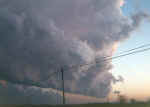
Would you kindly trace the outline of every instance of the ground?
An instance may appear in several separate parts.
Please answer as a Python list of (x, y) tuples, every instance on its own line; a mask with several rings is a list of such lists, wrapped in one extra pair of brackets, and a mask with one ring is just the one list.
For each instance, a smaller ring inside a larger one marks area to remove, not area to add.
[(60, 105), (56, 106), (44, 105), (0, 105), (0, 107), (150, 107), (150, 104), (84, 104), (80, 105)]

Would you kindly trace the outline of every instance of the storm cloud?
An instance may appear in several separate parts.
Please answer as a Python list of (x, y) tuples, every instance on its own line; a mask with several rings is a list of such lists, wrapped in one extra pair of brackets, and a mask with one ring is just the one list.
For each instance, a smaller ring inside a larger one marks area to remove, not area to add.
[[(61, 86), (61, 82), (57, 82), (57, 74), (50, 77), (51, 73), (55, 72), (63, 66), (68, 67), (65, 70), (65, 90), (68, 92), (75, 93), (102, 98), (107, 96), (111, 89), (111, 83), (117, 81), (111, 73), (112, 66), (111, 61), (101, 61), (100, 63), (88, 65), (84, 67), (79, 67), (80, 64), (93, 63), (97, 60), (102, 60), (106, 56), (112, 56), (115, 50), (114, 48), (118, 43), (122, 42), (130, 37), (131, 33), (136, 30), (139, 26), (142, 20), (149, 17), (146, 13), (142, 12), (137, 13), (130, 17), (124, 16), (122, 12), (121, 7), (123, 4), (123, 0), (11, 0), (0, 0), (0, 79), (8, 81), (12, 84), (35, 86), (43, 88), (52, 88), (56, 89), (58, 85)], [(76, 65), (77, 67), (73, 69), (69, 69), (71, 65)]]
[(7, 87), (0, 86), (0, 104), (37, 104), (35, 105), (40, 104), (61, 104), (62, 100), (62, 98), (60, 94), (55, 91), (51, 89), (45, 90), (41, 88), (33, 87), (29, 87), (21, 85), (16, 85), (8, 83), (7, 86)]

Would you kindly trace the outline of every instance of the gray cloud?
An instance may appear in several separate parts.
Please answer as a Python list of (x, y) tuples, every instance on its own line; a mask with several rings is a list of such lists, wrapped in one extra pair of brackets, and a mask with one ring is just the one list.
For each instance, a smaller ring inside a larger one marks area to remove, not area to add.
[[(28, 1), (24, 0), (15, 0), (11, 1), (7, 0), (0, 0), (0, 79), (8, 81), (14, 84), (28, 85), (32, 85), (44, 88), (56, 88), (61, 85), (61, 82), (57, 82), (57, 75), (53, 76), (47, 80), (44, 78), (48, 78), (50, 74), (54, 72), (61, 66), (65, 66), (78, 65), (82, 63), (93, 63), (97, 59), (101, 59), (105, 56), (109, 56), (113, 55), (114, 49), (114, 45), (119, 42), (126, 40), (134, 30), (139, 27), (140, 23), (144, 18), (149, 17), (146, 13), (138, 13), (134, 15), (130, 18), (124, 16), (121, 11), (119, 4), (120, 0), (61, 0), (32, 0)], [(112, 68), (111, 60), (94, 65), (90, 65), (82, 68), (70, 69), (65, 70), (65, 88), (67, 92), (78, 93), (86, 95), (100, 97), (104, 97), (108, 94), (111, 89), (111, 83), (115, 81), (115, 79), (111, 73), (109, 72)]]
[(56, 92), (52, 91), (52, 89), (49, 89), (45, 90), (41, 88), (33, 87), (29, 87), (21, 85), (16, 85), (8, 83), (7, 86), (7, 87), (0, 86), (0, 104), (37, 104), (35, 105), (40, 104), (61, 104), (62, 102), (62, 98), (60, 94)]

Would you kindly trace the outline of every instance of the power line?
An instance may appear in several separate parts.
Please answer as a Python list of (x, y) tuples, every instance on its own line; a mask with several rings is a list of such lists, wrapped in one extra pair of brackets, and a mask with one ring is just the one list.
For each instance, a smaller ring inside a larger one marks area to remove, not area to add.
[[(106, 61), (115, 59), (127, 56), (134, 54), (140, 53), (143, 52), (150, 50), (150, 48), (147, 48), (136, 51), (134, 51), (132, 50), (135, 50), (149, 46), (150, 46), (150, 44), (146, 44), (148, 45), (143, 45), (139, 47), (135, 48), (125, 51), (124, 51), (120, 53), (127, 52), (128, 52), (130, 53), (128, 53), (119, 55), (118, 56), (110, 57), (106, 57), (98, 61), (97, 61), (94, 63), (81, 64), (79, 65), (68, 67), (69, 69), (73, 69), (79, 67), (83, 67), (84, 66), (96, 64)], [(29, 82), (25, 84), (30, 86), (31, 84), (31, 86), (42, 87), (40, 86), (44, 87), (41, 83), (37, 82), (31, 82), (31, 80), (29, 84)], [(61, 71), (59, 70), (56, 71), (48, 75), (49, 76), (45, 78), (47, 79), (44, 79), (44, 81), (47, 80), (52, 76)], [(131, 52), (128, 51), (132, 51), (134, 52)]]
[[(57, 88), (56, 95), (56, 100), (57, 98), (56, 104), (57, 104), (61, 103), (59, 101), (59, 93), (58, 92), (59, 88), (59, 84), (56, 84), (56, 90)], [(59, 83), (59, 77), (60, 79), (59, 75), (59, 71), (57, 77)]]
[(121, 55), (110, 58), (106, 59), (107, 60), (117, 59), (118, 58), (131, 55), (134, 54), (140, 53), (143, 52), (150, 50), (150, 48), (146, 48), (141, 50), (131, 52), (126, 54)]
[[(102, 60), (100, 60), (100, 62), (96, 62), (96, 64), (102, 62), (103, 61), (105, 61), (115, 59), (126, 56), (138, 53), (144, 52), (150, 50), (150, 48), (146, 48), (146, 49), (136, 51), (125, 54), (113, 57)], [(62, 88), (63, 100), (63, 104), (65, 104), (65, 96), (64, 83), (64, 72), (63, 68), (61, 68), (62, 78)], [(91, 63), (89, 64), (85, 64), (79, 66), (81, 67), (86, 65), (90, 65)]]
[[(136, 50), (140, 48), (147, 47), (147, 45), (144, 45), (139, 47), (126, 51), (122, 52), (124, 53), (126, 52), (130, 52), (130, 53), (120, 55), (113, 57), (109, 57), (102, 60), (99, 60), (99, 62), (97, 61), (94, 63), (93, 64), (95, 64), (99, 63), (103, 61), (111, 60), (126, 56), (138, 53), (144, 52), (150, 50), (150, 48), (142, 49), (143, 50), (133, 51), (134, 50)], [(62, 90), (63, 100), (63, 104), (65, 104), (65, 96), (64, 83), (64, 69), (62, 66), (60, 73), (61, 71), (62, 77)], [(90, 64), (89, 62), (89, 64), (84, 64), (78, 66), (80, 67), (92, 64), (91, 62)], [(55, 72), (54, 71), (51, 75), (51, 77), (53, 73), (54, 74), (58, 72), (59, 71)], [(148, 47), (150, 45), (149, 43)], [(133, 52), (131, 52), (132, 50)]]
[[(146, 47), (150, 46), (150, 44), (144, 44), (146, 45), (142, 45), (138, 47), (134, 48), (124, 51), (123, 51), (119, 53), (118, 54), (118, 55), (114, 57), (110, 56), (106, 56), (102, 57), (100, 57), (104, 59), (100, 61), (104, 61), (103, 60), (105, 61), (107, 58), (107, 60), (116, 59), (116, 57), (124, 55), (122, 56), (126, 55), (124, 56), (128, 56), (125, 54), (124, 53), (130, 54), (127, 52), (131, 52), (131, 54), (133, 50), (133, 53), (136, 52), (135, 50), (141, 49)], [(74, 65), (68, 68), (70, 68), (71, 69), (83, 66), (83, 65), (87, 66), (85, 65), (89, 65), (89, 62), (88, 64)], [(144, 48), (144, 50), (145, 50), (145, 49)], [(139, 51), (140, 51), (141, 50), (139, 50)]]
[(65, 93), (64, 82), (65, 82), (64, 79), (64, 70), (65, 69), (61, 68), (62, 78), (62, 92), (63, 100), (63, 104), (65, 104)]
[[(82, 64), (74, 66), (69, 67), (67, 68), (73, 69), (79, 67), (81, 67), (89, 65), (95, 64), (106, 61), (115, 59), (127, 56), (134, 54), (140, 53), (143, 52), (150, 50), (150, 48), (143, 49), (141, 50), (135, 51), (132, 50), (136, 50), (144, 47), (150, 46), (150, 43), (149, 45), (147, 44), (148, 45), (143, 45), (139, 47), (131, 49), (127, 51), (123, 51), (126, 52), (132, 51), (134, 52), (132, 52), (125, 54), (120, 55), (112, 57), (106, 57), (98, 61), (95, 62), (97, 63), (92, 63)], [(56, 71), (56, 72), (51, 73), (48, 78), (49, 78), (55, 74), (59, 72), (60, 71)], [(121, 53), (123, 53), (122, 51)]]
[[(135, 51), (135, 50), (144, 48), (150, 46), (150, 44), (147, 44), (140, 46), (132, 49), (121, 52), (120, 52), (118, 56), (113, 56), (115, 57), (109, 56), (103, 57), (102, 56), (103, 60), (102, 59), (98, 61), (100, 61), (99, 63), (103, 61), (111, 60), (126, 56), (134, 54), (139, 53), (150, 50), (150, 48), (148, 48), (141, 50)], [(67, 68), (73, 69), (79, 67), (90, 65), (94, 64), (96, 63), (88, 63), (86, 64), (74, 65), (70, 67)], [(52, 73), (48, 76), (48, 78), (47, 79), (59, 72), (60, 71), (56, 71)], [(97, 64), (99, 62), (97, 61), (96, 61)], [(129, 52), (131, 53), (126, 53)], [(125, 53), (127, 54), (124, 54)]]
[[(110, 57), (106, 57), (98, 61), (97, 61), (94, 63), (81, 64), (79, 65), (68, 67), (69, 69), (73, 69), (79, 67), (81, 67), (89, 65), (95, 64), (106, 61), (115, 59), (127, 56), (134, 54), (140, 53), (143, 52), (150, 50), (150, 48), (142, 49), (143, 50), (133, 51), (134, 50), (135, 50), (149, 46), (150, 46), (150, 44), (146, 44), (148, 45), (143, 45), (136, 48), (131, 49), (126, 51), (121, 52), (121, 53), (125, 52), (134, 51), (129, 53), (118, 55), (119, 56)], [(46, 79), (43, 80), (47, 80), (52, 76), (61, 71), (59, 70), (58, 70), (50, 74), (49, 75)]]
[(117, 54), (121, 54), (133, 51), (139, 49), (150, 46), (150, 44), (144, 44), (146, 45), (142, 45), (138, 47), (130, 49), (126, 51), (120, 52)]
[(72, 69), (79, 67), (81, 67), (89, 65), (98, 64), (98, 63), (110, 60), (116, 59), (122, 57), (127, 56), (138, 53), (144, 52), (150, 50), (150, 48), (146, 48), (146, 49), (135, 51), (125, 54), (119, 55), (118, 56), (105, 58), (101, 60), (97, 61), (94, 63), (81, 64), (77, 66), (75, 66), (69, 67)]
[[(101, 60), (97, 61), (96, 61), (93, 63), (81, 64), (77, 66), (71, 67), (69, 68), (72, 69), (76, 67), (81, 67), (89, 65), (97, 64), (102, 62), (111, 60), (127, 56), (135, 54), (144, 52), (150, 50), (150, 48), (147, 48), (139, 50), (136, 49), (138, 49), (143, 48), (149, 46), (150, 46), (150, 44), (146, 44), (148, 45), (143, 45), (139, 47), (132, 49), (122, 52), (123, 53), (125, 53), (127, 54), (123, 54), (117, 56), (111, 57), (107, 57)], [(64, 82), (64, 68), (59, 69), (61, 70), (51, 73), (48, 77), (49, 80), (50, 76), (52, 76), (57, 73), (61, 72), (62, 74), (62, 88), (63, 100), (63, 104), (65, 104), (65, 97)], [(37, 87), (41, 87), (43, 85), (41, 83), (33, 82), (29, 83), (25, 83), (28, 85), (37, 86)], [(56, 87), (57, 90), (60, 88)], [(58, 97), (57, 95), (57, 99), (58, 101)], [(138, 50), (137, 51), (133, 51), (136, 50)], [(126, 52), (129, 52), (127, 53)], [(59, 76), (58, 77), (59, 79)], [(58, 92), (57, 93), (58, 95)]]
[[(143, 48), (148, 47), (150, 46), (150, 44), (145, 44), (140, 46), (139, 46), (135, 48), (130, 49), (125, 51), (119, 52), (117, 55), (123, 54), (129, 52)], [(111, 56), (103, 56), (105, 57), (101, 57), (104, 58), (113, 57)]]

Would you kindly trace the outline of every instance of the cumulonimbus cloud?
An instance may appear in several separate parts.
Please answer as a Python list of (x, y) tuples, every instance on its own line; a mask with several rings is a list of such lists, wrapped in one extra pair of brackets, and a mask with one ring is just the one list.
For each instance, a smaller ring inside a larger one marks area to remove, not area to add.
[[(70, 67), (68, 66), (76, 65), (77, 66), (84, 63), (93, 63), (95, 60), (104, 58), (104, 56), (112, 56), (114, 52), (114, 45), (121, 42), (125, 40), (130, 36), (132, 32), (136, 30), (140, 24), (143, 19), (149, 17), (148, 15), (142, 12), (134, 15), (130, 18), (123, 15), (119, 4), (123, 1), (121, 0), (15, 0), (11, 1), (7, 0), (1, 0), (0, 3), (0, 79), (8, 81), (14, 84), (29, 85), (33, 85), (46, 88), (50, 87), (56, 89), (58, 85), (61, 85), (61, 82), (57, 82), (57, 75), (52, 76), (49, 78), (48, 77), (60, 67), (65, 66)], [(93, 65), (89, 65), (85, 67), (72, 69), (67, 69), (65, 72), (65, 88), (67, 92), (78, 93), (85, 95), (100, 97), (101, 98), (107, 96), (107, 95), (111, 89), (111, 83), (115, 81), (114, 76), (109, 72), (112, 68), (111, 61), (105, 61), (98, 64)], [(46, 81), (45, 78), (48, 78)]]

